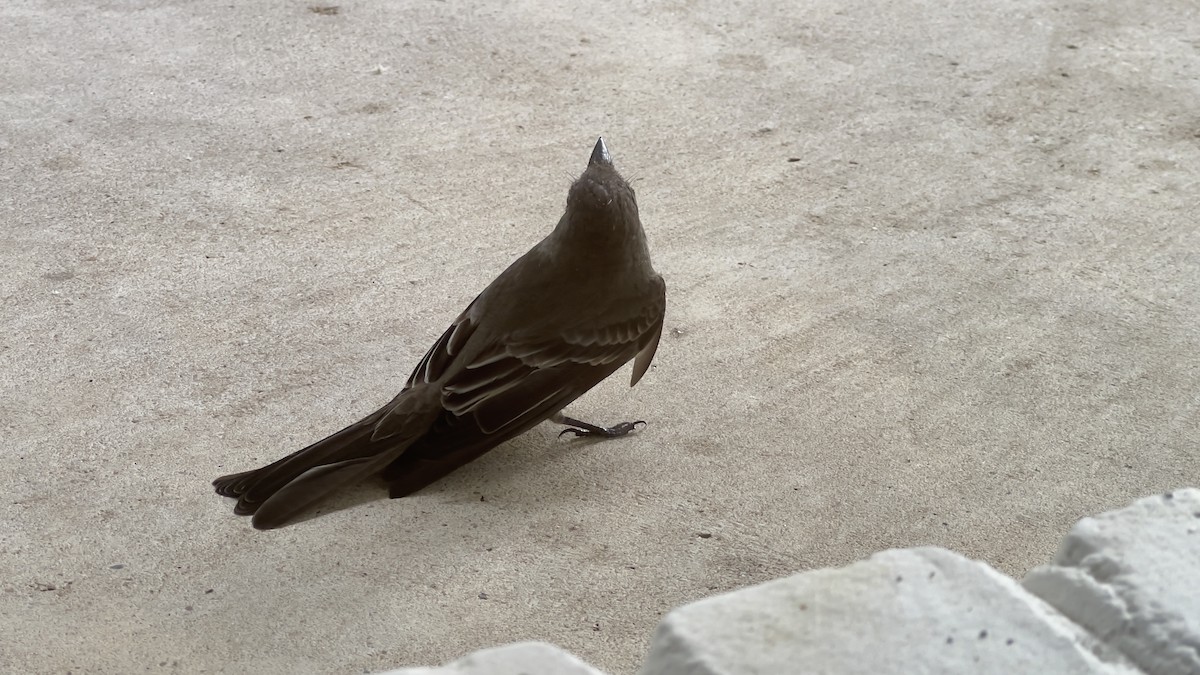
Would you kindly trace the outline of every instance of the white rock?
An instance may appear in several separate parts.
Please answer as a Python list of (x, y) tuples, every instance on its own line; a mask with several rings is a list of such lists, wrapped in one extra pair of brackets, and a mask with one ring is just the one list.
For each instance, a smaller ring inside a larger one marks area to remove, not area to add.
[(477, 651), (442, 667), (424, 668), (407, 668), (389, 671), (380, 675), (605, 675), (601, 671), (594, 669), (571, 654), (547, 643), (539, 642), (523, 642)]
[(812, 571), (686, 605), (669, 613), (659, 626), (641, 675), (775, 675), (798, 673), (1004, 674), (1027, 673), (1083, 674), (1136, 672), (1121, 655), (1111, 651), (1009, 578), (986, 566), (940, 548), (883, 551), (867, 560), (843, 568)]
[(1118, 649), (1150, 675), (1195, 675), (1200, 673), (1200, 490), (1189, 489), (1137, 501), (1127, 508), (1080, 520), (1062, 543), (1053, 564), (1037, 568), (1025, 576), (1024, 586)]

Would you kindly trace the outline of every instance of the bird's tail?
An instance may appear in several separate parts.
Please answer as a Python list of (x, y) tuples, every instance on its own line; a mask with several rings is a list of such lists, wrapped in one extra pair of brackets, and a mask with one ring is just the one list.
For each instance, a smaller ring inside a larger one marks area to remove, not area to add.
[(311, 468), (356, 458), (369, 454), (369, 439), (377, 416), (373, 415), (272, 463), (254, 470), (222, 476), (213, 481), (217, 494), (238, 499), (233, 511), (238, 515), (253, 515), (275, 493)]
[[(259, 469), (219, 477), (212, 482), (218, 494), (239, 499), (233, 511), (239, 515), (253, 515), (252, 524), (256, 529), (270, 529), (281, 526), (312, 504), (334, 491), (380, 471), (400, 455), (431, 426), (441, 408), (419, 395), (405, 396), (416, 393), (409, 389), (383, 409), (326, 438)], [(379, 435), (382, 420), (386, 420), (387, 435)]]

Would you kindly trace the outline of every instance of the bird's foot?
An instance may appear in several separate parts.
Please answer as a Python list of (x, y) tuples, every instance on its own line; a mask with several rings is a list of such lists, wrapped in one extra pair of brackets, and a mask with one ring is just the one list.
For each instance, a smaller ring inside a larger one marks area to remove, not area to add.
[(560, 415), (554, 421), (569, 427), (560, 432), (559, 437), (571, 432), (578, 437), (590, 437), (613, 438), (623, 436), (636, 429), (638, 425), (645, 425), (646, 421), (623, 422), (610, 427), (603, 427)]

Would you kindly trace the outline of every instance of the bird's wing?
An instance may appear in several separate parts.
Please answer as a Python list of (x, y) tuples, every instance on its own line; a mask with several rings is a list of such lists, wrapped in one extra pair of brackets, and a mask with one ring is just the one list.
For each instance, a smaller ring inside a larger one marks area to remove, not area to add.
[(651, 327), (646, 325), (642, 330), (620, 326), (589, 334), (579, 333), (525, 341), (515, 338), (494, 343), (476, 356), (443, 384), (443, 405), (447, 411), (460, 418), (470, 417), (484, 434), (495, 434), (515, 426), (525, 426), (532, 416), (539, 422), (563, 407), (604, 379), (637, 354), (640, 333)]
[[(499, 444), (524, 432), (562, 409), (623, 365), (655, 334), (659, 324), (647, 321), (636, 329), (615, 329), (595, 332), (590, 339), (579, 334), (555, 341), (525, 342), (497, 342), (448, 379), (442, 390), (443, 412), (424, 437), (393, 462), (384, 472), (392, 497), (405, 496), (423, 488)], [(616, 340), (625, 334), (629, 340)]]
[(654, 285), (655, 297), (655, 302), (648, 307), (646, 312), (649, 317), (657, 317), (656, 321), (650, 330), (643, 333), (640, 337), (640, 343), (641, 348), (637, 355), (632, 372), (630, 387), (635, 386), (649, 368), (657, 350), (665, 317), (666, 301), (665, 283), (661, 276), (655, 275), (652, 281)]
[[(656, 274), (649, 292), (634, 302), (613, 300), (611, 306), (579, 309), (599, 316), (614, 317), (597, 328), (594, 322), (578, 321), (559, 335), (500, 334), (480, 330), (470, 306), (450, 326), (418, 364), (409, 379), (409, 385), (441, 382), (443, 408), (482, 435), (502, 434), (516, 428), (526, 429), (566, 406), (637, 355), (634, 383), (648, 367), (661, 331), (665, 303), (665, 285)], [(402, 422), (386, 414), (378, 423), (373, 436), (382, 438), (400, 427)]]
[(447, 410), (460, 417), (472, 415), (482, 431), (489, 434), (502, 431), (513, 426), (525, 426), (528, 416), (548, 417), (607, 377), (635, 356), (639, 356), (634, 383), (648, 367), (661, 330), (665, 305), (665, 286), (656, 274), (649, 303), (644, 295), (635, 303), (618, 300), (606, 307), (580, 308), (612, 319), (598, 327), (582, 322), (556, 335), (538, 337), (511, 335), (482, 349), (443, 385), (443, 402)]

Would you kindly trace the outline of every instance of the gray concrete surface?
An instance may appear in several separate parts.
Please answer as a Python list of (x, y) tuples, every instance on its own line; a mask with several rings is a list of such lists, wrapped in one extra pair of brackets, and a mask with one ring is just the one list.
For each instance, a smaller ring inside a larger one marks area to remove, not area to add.
[[(1191, 1), (844, 2), (508, 4), (340, 2), (336, 14), (283, 0), (239, 3), (17, 0), (0, 5), (0, 299), (0, 429), (4, 430), (0, 542), (0, 661), (26, 672), (355, 672), (443, 662), (479, 648), (521, 640), (547, 640), (614, 674), (636, 671), (661, 613), (693, 599), (802, 570), (847, 563), (888, 547), (942, 545), (1016, 575), (1049, 558), (1073, 521), (1197, 479), (1200, 399), (1200, 235), (1196, 223), (1200, 136), (1200, 11)], [(617, 376), (572, 408), (598, 421), (643, 416), (652, 424), (636, 436), (603, 445), (561, 441), (540, 427), (413, 498), (388, 502), (373, 485), (345, 497), (324, 515), (273, 533), (253, 532), (208, 485), (214, 475), (262, 464), (342, 426), (391, 396), (424, 350), (479, 288), (552, 226), (597, 134), (635, 182), (657, 266), (669, 283), (667, 330), (654, 370), (631, 392)]]

